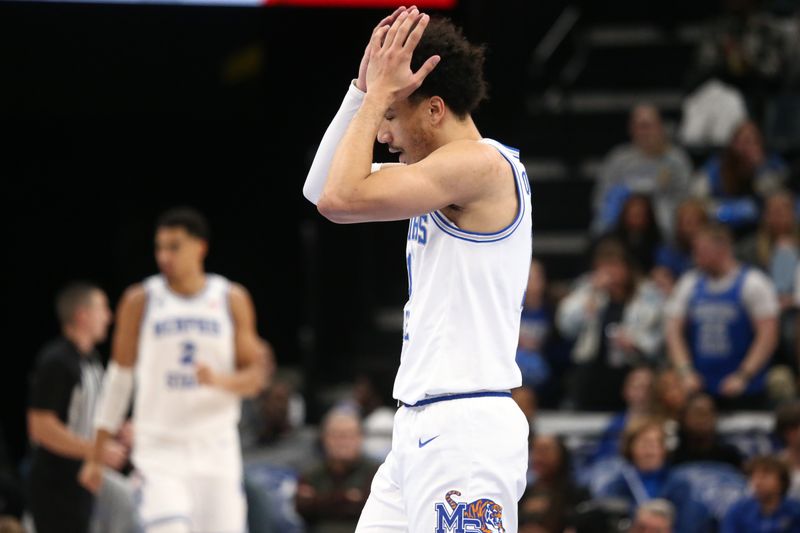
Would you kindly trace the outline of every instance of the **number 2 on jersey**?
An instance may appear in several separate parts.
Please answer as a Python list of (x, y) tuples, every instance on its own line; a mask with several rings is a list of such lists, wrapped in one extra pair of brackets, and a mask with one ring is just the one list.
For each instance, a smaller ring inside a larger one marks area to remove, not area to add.
[(194, 359), (196, 351), (196, 346), (193, 342), (188, 341), (181, 343), (181, 352), (180, 363), (183, 365), (190, 365), (194, 363)]

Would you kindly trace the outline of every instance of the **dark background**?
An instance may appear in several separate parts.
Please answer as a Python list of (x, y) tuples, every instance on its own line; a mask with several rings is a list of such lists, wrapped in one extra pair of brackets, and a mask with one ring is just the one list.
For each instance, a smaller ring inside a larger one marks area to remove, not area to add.
[[(58, 332), (51, 303), (56, 290), (70, 279), (83, 278), (101, 283), (115, 305), (124, 287), (153, 273), (152, 240), (154, 218), (163, 210), (180, 203), (198, 207), (209, 217), (213, 233), (208, 268), (244, 284), (255, 297), (260, 333), (274, 344), (279, 364), (300, 367), (306, 379), (304, 391), (311, 400), (322, 386), (351, 379), (359, 361), (376, 359), (393, 368), (399, 360), (400, 336), (378, 333), (373, 320), (380, 309), (402, 306), (406, 289), (403, 256), (406, 224), (335, 226), (322, 219), (302, 197), (301, 188), (316, 145), (356, 71), (370, 29), (388, 11), (317, 9), (38, 4), (0, 3), (0, 179), (2, 183), (3, 294), (5, 301), (1, 377), (2, 422), (16, 458), (24, 452), (24, 412), (28, 375), (39, 347)], [(539, 90), (527, 71), (531, 52), (566, 3), (463, 0), (451, 15), (471, 40), (488, 43), (487, 71), (492, 97), (475, 118), (484, 134), (533, 151), (550, 132), (522, 113), (524, 99)], [(674, 13), (696, 9), (615, 1), (612, 9), (587, 0), (583, 7), (589, 18), (647, 17), (668, 24)], [(608, 142), (625, 136), (623, 122)]]

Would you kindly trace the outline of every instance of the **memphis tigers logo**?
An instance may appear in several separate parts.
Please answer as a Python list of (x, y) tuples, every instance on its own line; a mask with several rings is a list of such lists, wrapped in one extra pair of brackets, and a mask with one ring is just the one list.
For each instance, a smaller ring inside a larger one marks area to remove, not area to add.
[(460, 491), (452, 490), (445, 495), (446, 506), (442, 503), (437, 503), (435, 507), (436, 511), (436, 526), (435, 533), (506, 533), (502, 520), (502, 506), (489, 499), (479, 499), (469, 504), (456, 502), (452, 499), (452, 495), (461, 496)]

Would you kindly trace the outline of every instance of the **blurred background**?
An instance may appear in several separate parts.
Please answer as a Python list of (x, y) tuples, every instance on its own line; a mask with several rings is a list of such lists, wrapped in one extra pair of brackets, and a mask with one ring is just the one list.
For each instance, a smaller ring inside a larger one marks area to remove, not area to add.
[[(356, 375), (371, 375), (384, 399), (399, 357), (406, 278), (403, 255), (406, 223), (337, 226), (321, 218), (300, 192), (318, 142), (356, 72), (371, 27), (397, 2), (383, 2), (381, 8), (286, 5), (264, 6), (0, 2), (0, 174), (2, 178), (3, 294), (7, 302), (3, 330), (6, 345), (0, 366), (0, 421), (11, 463), (22, 464), (28, 450), (25, 425), (28, 379), (40, 346), (59, 331), (52, 304), (56, 291), (71, 279), (89, 279), (103, 286), (114, 305), (125, 287), (155, 272), (152, 248), (156, 215), (175, 205), (194, 205), (208, 217), (213, 234), (207, 267), (245, 285), (255, 298), (259, 331), (273, 346), (279, 371), (302, 407), (301, 423), (316, 425), (327, 410), (351, 392)], [(428, 11), (451, 17), (472, 41), (486, 43), (490, 97), (474, 118), (483, 134), (519, 148), (533, 187), (534, 254), (547, 274), (546, 298), (554, 310), (579, 276), (592, 268), (591, 254), (598, 237), (614, 229), (623, 200), (596, 197), (613, 148), (631, 141), (631, 110), (644, 102), (661, 114), (654, 119), (669, 144), (680, 148), (681, 187), (670, 193), (675, 205), (689, 195), (703, 198), (711, 217), (729, 223), (729, 211), (744, 221), (730, 225), (738, 237), (757, 230), (764, 198), (781, 188), (797, 191), (800, 184), (800, 31), (797, 1), (634, 2), (457, 0)], [(780, 158), (775, 187), (732, 195), (753, 201), (728, 205), (702, 184), (709, 159), (723, 152), (743, 119), (750, 116), (767, 153)], [(569, 395), (571, 341), (557, 332), (546, 359), (554, 377), (531, 385), (547, 410), (574, 409), (577, 405)], [(661, 216), (660, 241), (670, 242), (672, 213)], [(647, 190), (654, 205), (667, 196)], [(377, 147), (376, 161), (390, 156)]]

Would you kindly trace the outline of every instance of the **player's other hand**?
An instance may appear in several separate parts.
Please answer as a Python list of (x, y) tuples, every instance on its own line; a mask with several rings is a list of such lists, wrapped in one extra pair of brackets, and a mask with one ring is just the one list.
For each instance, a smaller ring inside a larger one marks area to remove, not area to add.
[(128, 450), (124, 445), (117, 441), (113, 440), (107, 440), (104, 446), (102, 460), (105, 465), (116, 470), (121, 470), (127, 462), (128, 456)]
[(356, 81), (356, 87), (363, 92), (367, 91), (366, 73), (370, 55), (372, 38), (382, 27), (391, 25), (401, 13), (406, 11), (406, 7), (402, 6), (397, 9), (389, 16), (380, 21), (376, 27), (374, 28), (369, 41), (367, 45), (359, 67), (358, 77)]
[(103, 465), (93, 460), (86, 460), (78, 474), (78, 480), (81, 486), (95, 495), (100, 489), (103, 482)]
[(218, 379), (218, 375), (207, 365), (203, 363), (198, 363), (196, 369), (196, 377), (199, 384), (204, 385), (213, 386), (217, 385)]

